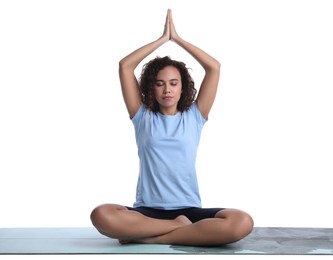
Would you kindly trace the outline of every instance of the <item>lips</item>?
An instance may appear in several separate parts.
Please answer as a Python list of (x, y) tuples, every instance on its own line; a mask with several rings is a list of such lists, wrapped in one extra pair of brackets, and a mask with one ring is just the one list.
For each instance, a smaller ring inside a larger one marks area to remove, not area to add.
[(163, 99), (168, 100), (172, 99), (172, 97), (170, 96), (166, 96), (164, 97), (163, 98)]

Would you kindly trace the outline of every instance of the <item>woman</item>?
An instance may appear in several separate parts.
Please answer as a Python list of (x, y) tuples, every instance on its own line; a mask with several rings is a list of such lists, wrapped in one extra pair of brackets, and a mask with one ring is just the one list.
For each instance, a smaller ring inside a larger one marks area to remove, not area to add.
[[(216, 246), (234, 242), (244, 238), (252, 231), (253, 221), (250, 215), (240, 210), (221, 208), (202, 208), (196, 175), (195, 161), (202, 128), (207, 120), (216, 95), (219, 80), (220, 70), (219, 62), (199, 48), (182, 39), (176, 32), (172, 16), (171, 10), (168, 10), (163, 35), (156, 40), (136, 50), (121, 60), (119, 64), (119, 73), (123, 96), (130, 117), (134, 125), (140, 163), (140, 169), (137, 187), (136, 200), (133, 207), (127, 207), (115, 204), (107, 204), (101, 205), (94, 209), (91, 215), (92, 222), (99, 232), (109, 237), (117, 239), (122, 243), (128, 243), (132, 242), (141, 243), (176, 244), (196, 246)], [(179, 45), (197, 60), (206, 71), (197, 96), (193, 81), (184, 63), (172, 60), (168, 57), (161, 58), (157, 57), (144, 66), (139, 82), (135, 77), (134, 70), (143, 59), (169, 40)]]

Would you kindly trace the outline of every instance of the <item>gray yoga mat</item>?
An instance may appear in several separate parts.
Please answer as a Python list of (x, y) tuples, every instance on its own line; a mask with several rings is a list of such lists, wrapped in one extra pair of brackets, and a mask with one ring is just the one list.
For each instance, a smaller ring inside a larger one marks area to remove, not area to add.
[(248, 255), (252, 254), (263, 255), (333, 255), (333, 228), (313, 228), (255, 227), (252, 233), (244, 239), (238, 242), (218, 247), (198, 247), (174, 245), (142, 244), (131, 244), (123, 245), (119, 244), (117, 240), (111, 239), (100, 234), (92, 227), (84, 227), (80, 228), (0, 228), (0, 254), (14, 254), (18, 255), (25, 254), (205, 254)]

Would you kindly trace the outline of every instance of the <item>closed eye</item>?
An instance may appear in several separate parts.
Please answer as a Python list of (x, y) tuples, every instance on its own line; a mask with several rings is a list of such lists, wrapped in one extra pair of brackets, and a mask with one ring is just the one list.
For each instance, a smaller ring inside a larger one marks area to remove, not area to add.
[[(165, 85), (166, 84), (165, 82), (161, 80), (157, 80), (155, 84), (155, 86), (160, 87)], [(173, 86), (177, 86), (178, 84), (178, 79), (172, 79), (170, 80), (169, 81), (170, 85)]]
[(155, 86), (160, 87), (165, 85), (166, 84), (162, 81), (158, 80), (157, 82), (156, 80)]
[(172, 80), (170, 83), (170, 85), (175, 86), (177, 86), (178, 82), (178, 80)]

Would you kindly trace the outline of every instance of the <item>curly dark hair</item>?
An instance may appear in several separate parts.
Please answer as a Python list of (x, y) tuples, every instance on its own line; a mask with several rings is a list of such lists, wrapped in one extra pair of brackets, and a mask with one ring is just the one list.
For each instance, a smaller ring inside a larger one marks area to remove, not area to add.
[(153, 112), (159, 112), (160, 110), (159, 105), (155, 98), (154, 91), (154, 87), (156, 82), (156, 78), (159, 71), (167, 66), (172, 66), (178, 69), (181, 76), (182, 88), (182, 93), (177, 105), (177, 110), (181, 112), (187, 111), (190, 107), (195, 99), (197, 91), (194, 86), (194, 82), (185, 63), (173, 60), (168, 56), (162, 57), (157, 56), (156, 58), (150, 61), (144, 65), (141, 74), (139, 81), (139, 85), (142, 96), (142, 101), (147, 109)]

